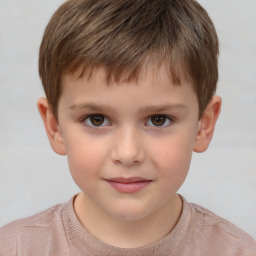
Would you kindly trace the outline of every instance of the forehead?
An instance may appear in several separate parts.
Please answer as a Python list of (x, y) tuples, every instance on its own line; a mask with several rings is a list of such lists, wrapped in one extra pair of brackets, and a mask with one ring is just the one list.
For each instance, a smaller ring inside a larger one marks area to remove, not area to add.
[(69, 105), (76, 105), (83, 104), (84, 101), (90, 103), (93, 101), (102, 104), (104, 104), (112, 99), (116, 102), (118, 102), (122, 105), (126, 104), (132, 104), (145, 101), (152, 102), (152, 104), (161, 104), (165, 100), (167, 104), (169, 100), (178, 105), (180, 100), (182, 103), (190, 98), (196, 98), (193, 88), (190, 82), (182, 78), (179, 84), (174, 83), (167, 66), (163, 65), (159, 66), (155, 66), (151, 65), (146, 68), (143, 68), (137, 78), (129, 81), (126, 79), (121, 77), (119, 81), (107, 80), (107, 73), (105, 68), (94, 69), (89, 75), (85, 71), (81, 77), (81, 71), (71, 74), (66, 74), (63, 78), (63, 90), (61, 98), (65, 97), (68, 102), (69, 100)]
[(74, 80), (83, 78), (89, 82), (91, 80), (95, 80), (99, 79), (108, 85), (118, 84), (119, 85), (130, 83), (131, 84), (138, 84), (142, 81), (149, 80), (155, 83), (158, 81), (158, 83), (162, 80), (168, 81), (172, 84), (177, 86), (183, 83), (192, 83), (192, 79), (188, 76), (186, 71), (178, 64), (174, 67), (166, 61), (156, 60), (155, 62), (153, 58), (148, 58), (143, 61), (141, 65), (133, 69), (132, 66), (123, 67), (118, 70), (103, 66), (81, 66), (73, 72), (68, 72), (63, 74), (62, 82), (70, 79), (71, 78)]

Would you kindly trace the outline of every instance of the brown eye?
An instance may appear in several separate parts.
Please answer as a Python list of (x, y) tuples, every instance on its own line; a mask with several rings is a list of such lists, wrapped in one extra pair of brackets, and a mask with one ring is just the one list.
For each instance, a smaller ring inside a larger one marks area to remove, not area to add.
[(104, 122), (105, 119), (103, 115), (94, 115), (90, 116), (90, 121), (93, 126), (101, 126)]
[(168, 126), (171, 122), (172, 121), (171, 118), (168, 117), (163, 115), (154, 115), (156, 116), (152, 116), (147, 123), (147, 125), (151, 126), (162, 127)]
[(109, 119), (103, 115), (101, 114), (92, 114), (83, 118), (81, 121), (83, 123), (88, 127), (91, 128), (95, 128), (95, 129), (99, 128), (99, 129), (104, 127), (107, 126), (111, 126), (111, 123)]

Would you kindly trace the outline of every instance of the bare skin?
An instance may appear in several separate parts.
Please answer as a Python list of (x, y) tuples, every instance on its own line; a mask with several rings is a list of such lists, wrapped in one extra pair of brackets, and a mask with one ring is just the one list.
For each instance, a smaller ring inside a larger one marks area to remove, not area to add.
[(72, 177), (82, 191), (76, 198), (74, 205), (75, 212), (83, 226), (93, 235), (105, 243), (122, 248), (135, 248), (151, 244), (165, 237), (174, 227), (179, 219), (182, 209), (182, 201), (176, 193), (184, 181), (188, 172), (193, 151), (202, 152), (206, 150), (211, 140), (216, 122), (220, 112), (221, 100), (217, 95), (213, 97), (200, 120), (198, 118), (199, 111), (197, 98), (191, 84), (184, 80), (180, 86), (172, 84), (164, 66), (157, 72), (149, 71), (143, 72), (137, 82), (106, 85), (104, 69), (100, 69), (88, 80), (86, 75), (78, 80), (77, 76), (69, 74), (63, 77), (63, 92), (59, 100), (58, 119), (53, 115), (46, 99), (42, 98), (38, 102), (38, 107), (44, 122), (47, 134), (52, 147), (56, 153), (67, 156)]

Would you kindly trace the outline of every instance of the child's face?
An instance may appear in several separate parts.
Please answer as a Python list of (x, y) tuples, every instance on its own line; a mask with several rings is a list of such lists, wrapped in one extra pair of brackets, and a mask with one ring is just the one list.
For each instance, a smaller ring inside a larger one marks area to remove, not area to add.
[(77, 184), (89, 199), (92, 205), (116, 218), (133, 220), (145, 217), (156, 211), (174, 199), (174, 195), (183, 183), (188, 171), (199, 125), (198, 116), (198, 105), (197, 98), (190, 84), (183, 81), (181, 85), (173, 85), (163, 65), (158, 72), (149, 71), (141, 75), (137, 83), (136, 82), (107, 85), (104, 78), (104, 69), (98, 70), (88, 81), (85, 76), (80, 79), (73, 75), (65, 75), (63, 81), (63, 92), (60, 99), (58, 112), (59, 118), (59, 125), (72, 176)]

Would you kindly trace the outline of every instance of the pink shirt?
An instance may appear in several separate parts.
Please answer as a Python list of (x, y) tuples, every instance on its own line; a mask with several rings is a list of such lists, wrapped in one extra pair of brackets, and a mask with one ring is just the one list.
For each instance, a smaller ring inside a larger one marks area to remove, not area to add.
[(15, 221), (0, 228), (0, 256), (72, 256), (90, 256), (94, 255), (101, 256), (148, 256), (152, 255), (167, 256), (175, 255), (180, 256), (191, 256), (195, 255), (210, 256), (256, 256), (256, 244), (252, 237), (229, 222), (223, 219), (211, 212), (197, 205), (189, 203), (183, 198), (183, 208), (181, 216), (175, 228), (163, 239), (151, 245), (134, 249), (127, 249), (114, 247), (104, 243), (91, 235), (86, 231), (77, 218), (73, 208), (73, 199), (66, 203), (57, 205), (31, 217)]

